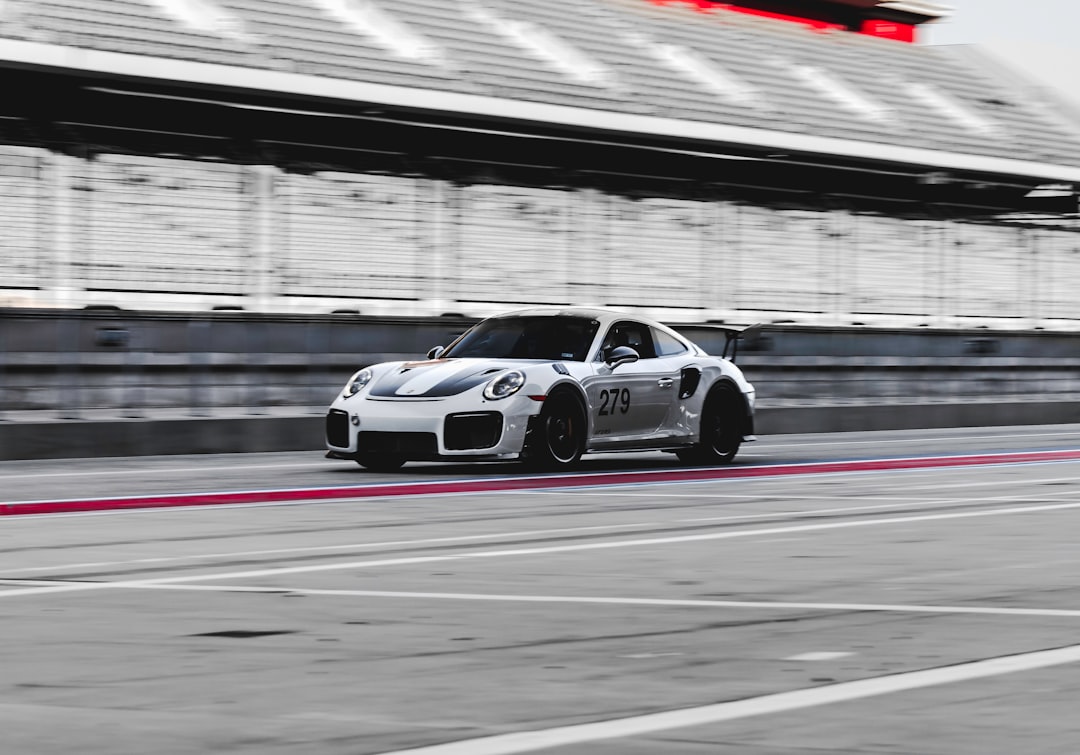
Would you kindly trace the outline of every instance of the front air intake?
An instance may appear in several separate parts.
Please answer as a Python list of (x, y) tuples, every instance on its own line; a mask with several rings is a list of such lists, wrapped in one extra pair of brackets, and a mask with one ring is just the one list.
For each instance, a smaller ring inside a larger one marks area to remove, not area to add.
[(348, 448), (349, 444), (349, 422), (347, 412), (337, 409), (331, 409), (326, 417), (326, 438), (328, 445), (338, 448)]
[(469, 450), (490, 448), (496, 445), (501, 438), (503, 425), (503, 415), (499, 412), (473, 412), (447, 415), (444, 427), (444, 445), (449, 450)]

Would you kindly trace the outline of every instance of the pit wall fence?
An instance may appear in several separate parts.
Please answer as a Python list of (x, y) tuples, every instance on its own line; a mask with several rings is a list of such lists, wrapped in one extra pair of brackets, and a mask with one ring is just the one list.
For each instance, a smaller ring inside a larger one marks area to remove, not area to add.
[[(536, 169), (525, 186), (313, 166), (303, 171), (284, 167), (100, 152), (78, 157), (33, 147), (0, 144), (0, 306), (82, 308), (91, 305), (162, 311), (208, 311), (218, 308), (301, 314), (354, 310), (369, 316), (437, 316), (449, 311), (477, 317), (518, 305), (599, 303), (685, 319), (789, 318), (801, 324), (1022, 328), (1038, 326), (1068, 330), (1080, 322), (1075, 293), (1080, 283), (1080, 219), (1065, 217), (1007, 216), (965, 220), (940, 214), (943, 209), (902, 202), (870, 210), (842, 197), (772, 195), (772, 205), (739, 198), (736, 188), (660, 180), (620, 192), (611, 186), (568, 186), (559, 171)], [(508, 285), (528, 270), (529, 286)]]
[[(203, 314), (81, 310), (75, 311), (0, 309), (0, 459), (52, 458), (321, 449), (324, 411), (353, 371), (375, 362), (422, 357), (434, 345), (444, 345), (476, 321), (463, 317), (377, 318), (349, 315), (306, 316), (221, 312)], [(737, 361), (758, 391), (758, 434), (1080, 422), (1080, 333), (1053, 331), (1009, 331), (805, 327), (777, 323), (740, 341)], [(712, 353), (722, 353), (725, 335), (712, 324), (675, 324), (676, 328)]]

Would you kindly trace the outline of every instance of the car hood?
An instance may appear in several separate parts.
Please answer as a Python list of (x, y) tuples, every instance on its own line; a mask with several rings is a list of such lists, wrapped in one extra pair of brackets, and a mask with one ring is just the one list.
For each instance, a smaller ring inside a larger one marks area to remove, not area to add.
[(501, 372), (514, 368), (525, 369), (548, 363), (532, 360), (452, 359), (437, 359), (425, 361), (400, 363), (375, 380), (367, 394), (374, 398), (440, 398), (459, 394), (485, 383)]

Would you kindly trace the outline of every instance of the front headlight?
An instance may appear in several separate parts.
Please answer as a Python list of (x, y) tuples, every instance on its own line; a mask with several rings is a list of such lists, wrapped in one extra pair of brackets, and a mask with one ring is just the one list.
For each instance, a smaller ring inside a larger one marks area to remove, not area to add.
[(483, 390), (483, 395), (486, 399), (493, 400), (499, 400), (510, 396), (519, 391), (525, 385), (525, 377), (524, 373), (518, 370), (511, 370), (500, 375), (488, 383)]
[(364, 368), (353, 375), (348, 382), (343, 395), (347, 398), (353, 396), (369, 383), (372, 378), (372, 371), (368, 368)]

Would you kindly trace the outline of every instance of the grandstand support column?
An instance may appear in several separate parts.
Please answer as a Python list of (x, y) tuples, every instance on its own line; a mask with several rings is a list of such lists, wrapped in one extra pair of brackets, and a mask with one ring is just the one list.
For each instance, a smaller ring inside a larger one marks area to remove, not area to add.
[(721, 198), (716, 201), (715, 206), (716, 224), (714, 257), (716, 257), (716, 283), (714, 289), (714, 308), (719, 307), (721, 311), (712, 313), (712, 319), (726, 320), (732, 317), (737, 317), (737, 312), (740, 308), (755, 309), (760, 303), (744, 299), (742, 268), (743, 254), (739, 205)]
[(1044, 303), (1040, 286), (1041, 260), (1038, 246), (1028, 228), (1016, 227), (1011, 230), (1015, 239), (1012, 247), (1020, 251), (1018, 298), (1018, 314), (1020, 319), (1027, 322), (1029, 327), (1033, 329), (1038, 328), (1040, 324), (1039, 313)]
[(559, 287), (565, 300), (572, 305), (581, 304), (581, 296), (580, 289), (576, 289), (573, 271), (573, 260), (577, 244), (577, 229), (581, 227), (579, 219), (575, 216), (574, 207), (576, 199), (576, 192), (572, 190), (562, 192), (564, 206), (560, 214), (561, 222), (557, 232), (561, 241), (559, 252)]
[(250, 249), (254, 287), (251, 292), (253, 299), (252, 305), (255, 310), (263, 312), (269, 311), (275, 293), (273, 283), (274, 237), (274, 223), (278, 213), (276, 189), (278, 182), (279, 169), (271, 165), (256, 165), (250, 167), (252, 183), (252, 233)]
[(935, 304), (934, 313), (934, 321), (939, 328), (946, 328), (950, 327), (949, 317), (949, 276), (953, 263), (950, 246), (949, 227), (946, 220), (938, 218), (929, 246), (933, 253), (936, 264), (936, 276), (933, 294)]
[(725, 319), (723, 308), (731, 308), (729, 303), (725, 301), (723, 286), (725, 273), (723, 266), (724, 251), (723, 246), (723, 219), (721, 201), (705, 201), (702, 208), (700, 244), (701, 284), (701, 304), (705, 319)]
[(64, 154), (51, 152), (45, 164), (45, 184), (48, 196), (52, 196), (52, 207), (48, 215), (44, 234), (45, 248), (52, 251), (52, 279), (46, 283), (54, 305), (60, 307), (77, 307), (72, 271), (75, 214), (74, 209), (74, 179), (79, 158)]
[(610, 200), (601, 191), (591, 188), (580, 188), (568, 193), (570, 203), (567, 214), (570, 231), (568, 235), (570, 243), (567, 278), (568, 284), (573, 276), (581, 284), (579, 298), (582, 304), (595, 306), (604, 305), (611, 280), (604, 267), (607, 257), (605, 246), (606, 235), (610, 233)]
[(453, 309), (448, 299), (447, 280), (452, 271), (450, 258), (452, 226), (454, 219), (454, 210), (450, 203), (455, 201), (454, 186), (442, 180), (427, 180), (420, 183), (420, 212), (430, 212), (429, 233), (425, 241), (427, 245), (426, 255), (429, 274), (427, 280), (429, 289), (426, 293), (430, 300), (431, 314), (439, 314)]

